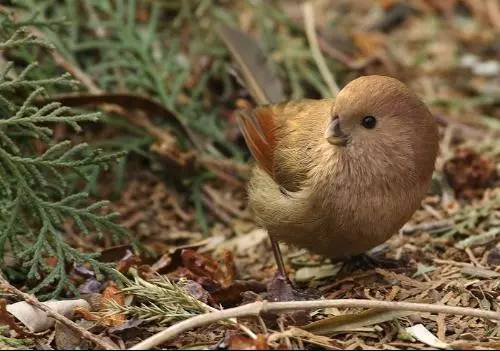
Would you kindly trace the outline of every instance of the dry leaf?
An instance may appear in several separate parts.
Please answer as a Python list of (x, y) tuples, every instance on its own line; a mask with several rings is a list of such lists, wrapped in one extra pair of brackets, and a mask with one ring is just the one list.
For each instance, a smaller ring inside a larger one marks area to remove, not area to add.
[[(40, 332), (50, 328), (54, 325), (55, 320), (49, 317), (47, 313), (36, 308), (25, 301), (21, 301), (7, 306), (6, 309), (10, 313), (26, 326), (31, 332)], [(74, 313), (75, 308), (81, 308), (89, 310), (90, 306), (87, 301), (81, 299), (76, 300), (69, 300), (55, 301), (55, 300), (43, 302), (43, 304), (55, 311), (71, 319)]]
[(57, 350), (74, 350), (79, 348), (82, 340), (81, 336), (77, 333), (65, 325), (59, 322), (56, 322), (55, 329), (55, 334), (54, 339), (56, 346)]
[(485, 279), (496, 278), (500, 277), (500, 273), (496, 272), (495, 271), (483, 268), (471, 266), (464, 266), (461, 271), (464, 274), (474, 277), (485, 278)]
[(12, 315), (7, 312), (6, 307), (6, 302), (4, 299), (0, 299), (0, 324), (4, 325), (8, 325), (9, 329), (14, 331), (20, 336), (28, 336), (28, 337), (32, 336), (32, 334), (26, 331), (18, 324), (16, 320)]
[(338, 264), (334, 265), (330, 264), (325, 265), (310, 267), (302, 267), (297, 270), (295, 274), (295, 280), (298, 282), (307, 282), (313, 280), (317, 280), (336, 276), (342, 268), (342, 264)]
[(125, 254), (119, 261), (116, 268), (118, 271), (123, 273), (128, 271), (130, 267), (135, 266), (137, 266), (141, 261), (141, 260), (138, 256), (134, 255), (132, 251), (127, 249)]
[(368, 57), (373, 55), (383, 50), (384, 50), (386, 44), (386, 40), (385, 36), (381, 33), (375, 32), (354, 32), (352, 35), (354, 44), (357, 46), (361, 53), (364, 57)]
[(83, 307), (77, 307), (74, 309), (74, 313), (80, 317), (88, 321), (96, 321), (100, 319), (100, 317), (93, 313), (87, 308)]
[[(103, 306), (106, 306), (106, 302), (111, 301), (123, 307), (125, 303), (125, 298), (121, 291), (114, 282), (111, 282), (104, 290), (102, 294), (102, 302)], [(124, 314), (115, 314), (113, 315), (104, 317), (101, 323), (107, 326), (117, 326), (121, 325), (125, 322), (126, 318)]]
[(473, 236), (471, 236), (463, 240), (462, 240), (455, 244), (455, 247), (460, 249), (464, 249), (468, 247), (473, 247), (477, 246), (484, 245), (494, 240), (500, 232), (500, 228), (493, 228), (488, 231), (488, 232), (481, 234)]
[(286, 100), (281, 82), (268, 65), (266, 57), (259, 47), (256, 41), (245, 33), (236, 29), (221, 25), (218, 29), (218, 33), (230, 51), (239, 67), (241, 75), (245, 82), (245, 86), (258, 104), (263, 104), (276, 103)]
[(201, 254), (193, 250), (185, 249), (181, 251), (181, 256), (184, 267), (186, 268), (195, 275), (203, 278), (207, 278), (220, 287), (225, 288), (229, 287), (232, 283), (236, 275), (236, 269), (231, 251), (225, 250), (223, 253), (223, 258), (222, 262), (218, 262), (206, 255)]
[(244, 254), (248, 250), (258, 245), (267, 239), (268, 235), (266, 231), (260, 228), (257, 228), (244, 235), (239, 235), (234, 238), (221, 243), (218, 245), (217, 250), (225, 249), (229, 250), (233, 252), (237, 255), (240, 254)]
[(406, 332), (419, 341), (427, 345), (432, 347), (441, 349), (445, 349), (449, 348), (449, 344), (441, 341), (434, 335), (422, 324), (418, 324), (411, 327), (405, 328)]
[(273, 278), (268, 282), (267, 287), (268, 294), (267, 299), (274, 302), (279, 301), (293, 301), (297, 298), (295, 298), (294, 290), (280, 272), (276, 272)]
[(330, 335), (336, 332), (351, 331), (360, 328), (393, 320), (399, 318), (405, 317), (415, 313), (414, 312), (404, 311), (391, 311), (376, 309), (370, 309), (359, 313), (348, 314), (330, 317), (314, 322), (302, 327), (305, 330), (321, 335)]
[(265, 336), (261, 335), (257, 335), (257, 339), (253, 339), (246, 336), (234, 335), (230, 337), (228, 344), (228, 350), (269, 350)]
[(457, 151), (455, 156), (444, 164), (444, 173), (449, 183), (459, 197), (472, 198), (482, 194), (481, 190), (491, 185), (496, 177), (496, 170), (494, 161), (483, 155), (479, 154), (473, 150), (468, 148), (462, 148)]

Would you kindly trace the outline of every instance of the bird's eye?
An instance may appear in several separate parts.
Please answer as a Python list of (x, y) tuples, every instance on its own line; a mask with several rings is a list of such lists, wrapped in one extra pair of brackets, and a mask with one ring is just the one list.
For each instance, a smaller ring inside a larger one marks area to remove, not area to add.
[(376, 122), (377, 122), (376, 118), (372, 116), (365, 116), (361, 122), (362, 126), (368, 129), (372, 129), (376, 126)]

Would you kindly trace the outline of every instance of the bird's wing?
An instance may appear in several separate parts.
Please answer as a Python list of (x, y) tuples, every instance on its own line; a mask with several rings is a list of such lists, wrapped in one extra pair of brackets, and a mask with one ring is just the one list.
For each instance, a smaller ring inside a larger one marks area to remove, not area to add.
[(308, 171), (312, 164), (312, 146), (324, 134), (318, 130), (322, 127), (321, 121), (324, 117), (325, 106), (330, 106), (332, 101), (322, 100), (302, 100), (258, 107), (252, 110), (241, 111), (238, 116), (239, 125), (248, 147), (261, 168), (266, 171), (277, 184), (290, 191), (296, 191), (300, 189), (303, 182), (307, 177)]

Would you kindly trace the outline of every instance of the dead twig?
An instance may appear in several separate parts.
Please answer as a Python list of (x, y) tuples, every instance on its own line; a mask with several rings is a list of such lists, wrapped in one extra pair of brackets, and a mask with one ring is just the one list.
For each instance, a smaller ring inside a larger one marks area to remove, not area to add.
[(37, 299), (32, 295), (23, 292), (18, 289), (10, 284), (7, 280), (0, 276), (0, 283), (1, 289), (13, 294), (22, 299), (33, 306), (47, 313), (47, 315), (63, 324), (75, 332), (82, 337), (92, 342), (100, 348), (107, 350), (111, 350), (116, 349), (112, 345), (81, 327), (66, 317), (53, 310), (49, 307), (43, 304)]
[[(63, 68), (84, 85), (91, 93), (98, 94), (103, 92), (93, 81), (92, 79), (75, 64), (71, 62), (56, 50), (51, 50), (50, 53), (57, 64)], [(29, 27), (29, 31), (38, 38), (45, 39), (43, 32), (33, 27)]]
[(231, 218), (224, 210), (224, 209), (218, 206), (211, 200), (209, 196), (208, 196), (204, 194), (203, 193), (201, 198), (204, 205), (205, 204), (216, 217), (220, 220), (226, 224), (231, 224), (232, 219)]
[(202, 188), (203, 191), (209, 198), (226, 212), (238, 218), (243, 218), (247, 219), (249, 218), (248, 214), (238, 209), (234, 204), (228, 203), (228, 201), (222, 198), (221, 194), (215, 189), (206, 183)]
[(444, 228), (453, 226), (453, 222), (449, 220), (437, 220), (439, 221), (425, 222), (415, 225), (406, 225), (401, 229), (403, 234), (411, 234), (416, 232), (423, 231), (425, 232)]
[(253, 316), (258, 316), (264, 313), (272, 311), (281, 311), (303, 309), (313, 309), (337, 307), (338, 308), (373, 308), (389, 310), (409, 311), (433, 313), (439, 313), (470, 316), (500, 321), (500, 312), (487, 311), (479, 309), (430, 304), (405, 302), (384, 301), (353, 299), (340, 299), (336, 300), (318, 300), (304, 301), (274, 302), (260, 301), (216, 312), (199, 315), (173, 325), (130, 348), (131, 350), (150, 349), (165, 342), (182, 333), (195, 328), (230, 318)]
[(314, 19), (313, 7), (312, 2), (308, 1), (303, 4), (303, 11), (305, 26), (306, 34), (311, 50), (312, 55), (325, 82), (330, 90), (333, 98), (339, 93), (339, 88), (331, 71), (329, 70), (324, 58), (320, 50), (317, 36), (315, 28)]

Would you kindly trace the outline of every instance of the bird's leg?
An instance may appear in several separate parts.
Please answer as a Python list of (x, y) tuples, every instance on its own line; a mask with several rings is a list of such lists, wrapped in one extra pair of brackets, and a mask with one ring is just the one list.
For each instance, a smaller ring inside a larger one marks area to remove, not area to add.
[(289, 285), (293, 287), (293, 285), (290, 280), (288, 276), (286, 271), (282, 254), (279, 246), (279, 242), (275, 240), (270, 237), (271, 244), (274, 256), (278, 269), (279, 273), (284, 277)]

